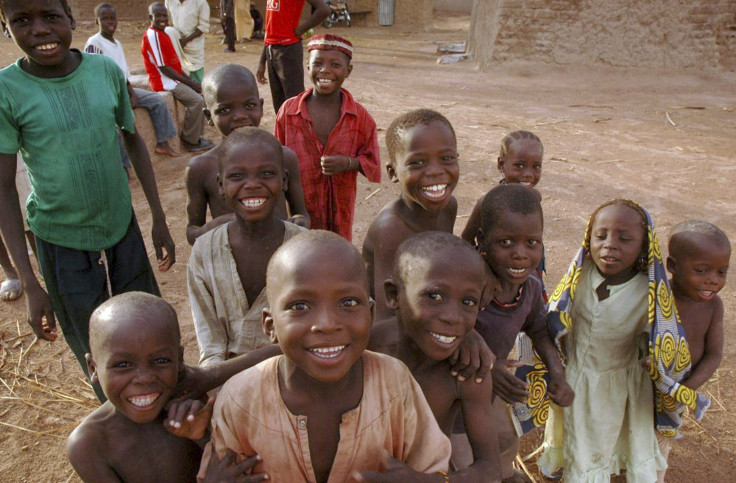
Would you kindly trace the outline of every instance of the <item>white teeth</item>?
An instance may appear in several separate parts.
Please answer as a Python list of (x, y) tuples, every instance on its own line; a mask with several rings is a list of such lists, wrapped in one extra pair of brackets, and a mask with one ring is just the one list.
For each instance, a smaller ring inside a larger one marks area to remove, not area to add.
[(150, 394), (129, 397), (128, 400), (132, 405), (139, 407), (145, 407), (149, 406), (158, 399), (161, 393), (154, 393)]
[(36, 50), (46, 51), (47, 50), (51, 50), (57, 47), (58, 44), (56, 43), (48, 43), (50, 44), (46, 44), (35, 46)]
[(256, 208), (261, 206), (265, 203), (266, 199), (267, 198), (249, 198), (241, 200), (241, 204), (247, 208)]
[(309, 351), (322, 358), (333, 358), (338, 356), (346, 346), (344, 344), (340, 346), (328, 347), (324, 347), (308, 349)]
[(513, 268), (509, 267), (508, 270), (509, 271), (512, 273), (517, 274), (521, 274), (525, 272), (527, 270), (524, 268)]
[(523, 181), (519, 183), (523, 186), (531, 186), (532, 184), (531, 182), (527, 182)]
[(429, 332), (432, 337), (438, 341), (445, 344), (450, 344), (454, 342), (457, 338), (457, 336), (447, 336), (432, 332)]
[(436, 184), (438, 185), (433, 185), (426, 187), (421, 188), (424, 193), (430, 198), (440, 198), (444, 196), (446, 192), (448, 185), (446, 184)]

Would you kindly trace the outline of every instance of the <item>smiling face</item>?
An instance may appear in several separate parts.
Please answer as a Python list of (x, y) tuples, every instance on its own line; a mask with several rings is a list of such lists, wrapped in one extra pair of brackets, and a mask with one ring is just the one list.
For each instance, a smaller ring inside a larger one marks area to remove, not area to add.
[(505, 301), (512, 299), (517, 295), (519, 287), (533, 274), (542, 257), (543, 251), (543, 225), (541, 212), (534, 212), (526, 214), (511, 212), (507, 210), (502, 213), (494, 224), (486, 233), (482, 233), (482, 249), (486, 252), (485, 259), (492, 271), (498, 278), (501, 288), (499, 297)]
[(307, 68), (316, 92), (321, 95), (328, 95), (338, 91), (346, 78), (348, 78), (352, 70), (352, 65), (347, 55), (339, 51), (333, 50), (312, 50), (309, 54), (309, 58)]
[(277, 342), (290, 363), (313, 379), (323, 382), (338, 382), (346, 376), (367, 347), (373, 316), (362, 259), (354, 249), (341, 240), (319, 240), (319, 245), (312, 240), (300, 241), (275, 254), (270, 266), (267, 283), (270, 309), (264, 311), (264, 330), (273, 342)]
[(165, 5), (162, 3), (155, 3), (150, 7), (149, 12), (149, 17), (151, 21), (151, 27), (159, 30), (164, 31), (168, 24), (169, 19), (168, 16), (168, 12)]
[(390, 176), (400, 184), (402, 196), (406, 201), (416, 203), (426, 210), (432, 212), (439, 211), (446, 206), (458, 181), (459, 171), (458, 154), (454, 135), (447, 125), (439, 121), (432, 121), (428, 124), (418, 123), (402, 133), (402, 148), (396, 151), (396, 166), (390, 165), (388, 168)]
[(397, 317), (408, 335), (425, 355), (436, 362), (449, 358), (462, 342), (464, 338), (474, 327), (478, 313), (482, 294), (484, 277), (482, 263), (476, 253), (464, 253), (458, 250), (446, 249), (437, 253), (430, 259), (425, 259), (405, 274), (407, 280), (399, 281), (395, 297), (389, 296), (389, 305), (397, 311)]
[(76, 65), (70, 54), (69, 49), (72, 39), (72, 32), (75, 27), (75, 22), (65, 11), (59, 0), (6, 0), (4, 28), (21, 50), (25, 53), (28, 64), (22, 67), (30, 73), (40, 77), (54, 77), (67, 74), (73, 70), (72, 65)]
[(590, 248), (591, 256), (599, 271), (611, 284), (621, 283), (632, 277), (636, 272), (636, 259), (645, 254), (644, 247), (645, 231), (642, 216), (639, 212), (629, 206), (613, 204), (603, 207), (597, 214), (593, 222), (591, 231)]
[(112, 40), (118, 24), (118, 21), (115, 9), (110, 7), (104, 7), (99, 9), (96, 21), (99, 27), (99, 31), (103, 37)]
[(543, 150), (541, 145), (538, 141), (528, 138), (522, 138), (512, 142), (506, 154), (498, 159), (498, 169), (502, 173), (506, 183), (519, 184), (527, 188), (532, 188), (537, 185), (540, 179), (542, 171), (542, 166)]
[(179, 367), (183, 363), (178, 331), (171, 327), (178, 322), (162, 319), (172, 315), (164, 311), (129, 308), (112, 308), (103, 312), (98, 316), (103, 318), (105, 327), (92, 345), (93, 354), (88, 355), (88, 365), (93, 383), (99, 382), (106, 396), (119, 413), (136, 423), (141, 424), (152, 422), (157, 418), (173, 394), (177, 381)]
[(259, 93), (255, 81), (245, 82), (241, 79), (232, 76), (224, 77), (217, 87), (216, 91), (213, 96), (205, 95), (207, 107), (204, 112), (209, 122), (225, 137), (235, 130), (247, 127), (258, 127), (263, 114), (263, 99), (259, 97)]
[(252, 142), (239, 142), (231, 147), (223, 157), (218, 178), (220, 189), (228, 206), (241, 219), (251, 223), (263, 220), (272, 215), (286, 182), (282, 158), (274, 151), (274, 147), (258, 141)]
[(708, 302), (725, 286), (730, 258), (730, 247), (726, 246), (709, 236), (701, 233), (681, 233), (677, 236), (689, 238), (680, 242), (676, 250), (671, 250), (667, 263), (667, 268), (671, 272), (673, 290), (678, 297), (685, 297), (695, 301)]

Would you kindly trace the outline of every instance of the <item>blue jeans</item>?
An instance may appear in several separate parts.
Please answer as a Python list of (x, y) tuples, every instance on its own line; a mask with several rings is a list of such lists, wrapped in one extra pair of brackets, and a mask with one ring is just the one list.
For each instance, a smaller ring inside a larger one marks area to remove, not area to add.
[[(144, 89), (134, 88), (134, 91), (138, 99), (138, 105), (148, 110), (150, 115), (155, 132), (157, 143), (163, 142), (176, 136), (177, 132), (166, 102), (164, 98), (155, 92)], [(120, 133), (118, 133), (120, 144), (120, 148), (122, 163), (126, 169), (131, 167), (130, 160)]]

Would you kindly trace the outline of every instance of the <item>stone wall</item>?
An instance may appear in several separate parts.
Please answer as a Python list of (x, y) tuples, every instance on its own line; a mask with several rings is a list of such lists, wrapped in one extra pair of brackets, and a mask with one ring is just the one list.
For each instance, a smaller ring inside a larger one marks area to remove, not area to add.
[(472, 10), (473, 4), (473, 0), (434, 0), (434, 6), (435, 10), (463, 14), (470, 14)]
[(736, 0), (580, 0), (475, 0), (469, 35), (469, 47), (481, 69), (488, 69), (492, 64), (515, 60), (524, 60), (566, 64), (592, 64), (601, 63), (616, 66), (671, 68), (705, 68), (712, 69), (736, 67)]

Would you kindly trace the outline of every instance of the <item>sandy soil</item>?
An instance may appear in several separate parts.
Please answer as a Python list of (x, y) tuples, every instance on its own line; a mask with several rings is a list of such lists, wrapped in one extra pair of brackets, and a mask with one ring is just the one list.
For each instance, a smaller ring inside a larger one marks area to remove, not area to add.
[[(516, 129), (532, 129), (545, 144), (544, 175), (540, 184), (546, 216), (545, 242), (549, 264), (548, 285), (556, 284), (580, 242), (587, 217), (598, 204), (614, 197), (632, 197), (650, 210), (665, 241), (672, 225), (690, 217), (718, 223), (731, 237), (736, 237), (734, 190), (736, 162), (735, 73), (674, 72), (513, 63), (482, 73), (471, 64), (436, 65), (437, 42), (464, 41), (470, 18), (437, 16), (432, 30), (421, 33), (388, 28), (334, 29), (352, 39), (356, 47), (355, 68), (346, 86), (373, 114), (382, 132), (396, 115), (413, 108), (428, 107), (443, 111), (456, 127), (463, 174), (456, 192), (460, 208), (455, 232), (460, 232), (475, 201), (499, 180), (494, 165), (502, 135)], [(53, 344), (35, 341), (25, 322), (24, 300), (0, 305), (0, 481), (77, 481), (64, 452), (64, 440), (75, 424), (97, 404), (63, 339)], [(714, 402), (702, 423), (688, 421), (684, 438), (673, 448), (668, 481), (728, 481), (736, 477), (736, 428), (731, 401), (736, 395), (736, 355), (733, 342), (736, 330), (729, 322), (736, 306), (733, 287), (728, 285), (722, 294), (726, 308), (726, 347), (722, 366), (704, 389)], [(185, 225), (183, 173), (188, 157), (172, 159), (153, 156), (159, 189), (177, 247), (177, 265), (158, 277), (164, 297), (174, 305), (180, 316), (187, 361), (195, 362), (197, 352), (185, 285), (185, 264), (190, 252), (184, 234)], [(354, 239), (359, 246), (374, 215), (399, 191), (385, 180), (380, 186), (360, 182)], [(258, 41), (238, 46), (237, 54), (223, 54), (219, 36), (207, 37), (207, 67), (223, 62), (239, 62), (254, 70), (261, 47)], [(143, 66), (137, 51), (145, 23), (130, 23), (118, 27), (132, 68)], [(144, 234), (150, 232), (150, 216), (138, 182), (131, 182), (134, 202)], [(14, 61), (21, 53), (10, 40), (0, 40), (0, 66)], [(274, 118), (267, 87), (261, 87), (267, 110), (261, 126), (271, 130)], [(73, 44), (80, 48), (94, 29), (89, 23), (78, 26)], [(536, 446), (538, 434), (524, 439), (525, 454)], [(209, 138), (216, 139), (215, 131), (207, 130)]]

